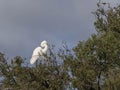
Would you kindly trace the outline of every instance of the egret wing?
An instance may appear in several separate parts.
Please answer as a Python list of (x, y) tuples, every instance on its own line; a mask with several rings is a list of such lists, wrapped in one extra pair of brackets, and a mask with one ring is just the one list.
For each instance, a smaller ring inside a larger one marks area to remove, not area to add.
[(41, 52), (41, 47), (37, 47), (33, 52), (32, 57), (30, 60), (30, 64), (34, 64), (36, 61), (37, 60), (39, 59)]

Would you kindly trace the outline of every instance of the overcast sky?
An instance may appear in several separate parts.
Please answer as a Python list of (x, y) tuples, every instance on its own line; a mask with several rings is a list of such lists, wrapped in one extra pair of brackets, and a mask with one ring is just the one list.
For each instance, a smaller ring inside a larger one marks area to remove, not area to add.
[[(29, 59), (31, 55), (34, 48), (39, 45), (41, 41), (45, 40), (49, 42), (47, 43), (54, 44), (59, 47), (61, 45), (62, 41), (66, 41), (69, 46), (71, 47), (75, 46), (78, 42), (78, 41), (85, 40), (93, 33), (95, 33), (94, 25), (93, 24), (95, 19), (93, 14), (90, 13), (96, 10), (96, 6), (97, 0), (0, 0), (0, 52), (1, 52), (5, 53), (8, 58), (16, 56), (16, 55), (25, 57)], [(111, 2), (112, 4), (118, 2), (117, 0), (106, 0)]]

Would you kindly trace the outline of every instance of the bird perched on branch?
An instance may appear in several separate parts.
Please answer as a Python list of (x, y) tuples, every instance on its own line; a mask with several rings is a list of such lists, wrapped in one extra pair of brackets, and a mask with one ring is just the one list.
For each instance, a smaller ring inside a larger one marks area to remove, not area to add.
[(40, 47), (36, 47), (33, 52), (32, 56), (30, 60), (30, 64), (34, 64), (36, 61), (37, 60), (41, 57), (44, 57), (47, 53), (48, 48), (48, 44), (47, 41), (43, 40), (45, 41), (42, 41), (40, 45), (42, 46)]

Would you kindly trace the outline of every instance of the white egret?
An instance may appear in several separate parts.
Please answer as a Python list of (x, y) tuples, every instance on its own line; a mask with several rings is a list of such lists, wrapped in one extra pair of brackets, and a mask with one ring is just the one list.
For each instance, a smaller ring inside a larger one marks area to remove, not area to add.
[(48, 49), (48, 45), (47, 41), (42, 41), (41, 43), (41, 47), (39, 47), (35, 48), (33, 52), (32, 57), (30, 60), (30, 64), (34, 64), (36, 61), (37, 60), (41, 57), (45, 57), (43, 56), (46, 55)]

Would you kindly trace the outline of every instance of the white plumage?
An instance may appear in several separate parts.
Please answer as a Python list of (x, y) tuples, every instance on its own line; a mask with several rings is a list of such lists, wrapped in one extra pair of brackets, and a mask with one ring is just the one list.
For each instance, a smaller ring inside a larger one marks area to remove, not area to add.
[(34, 64), (36, 61), (37, 60), (41, 57), (45, 57), (44, 56), (47, 52), (48, 48), (48, 44), (47, 41), (42, 41), (41, 43), (41, 47), (38, 47), (34, 49), (32, 56), (30, 60), (30, 64)]

